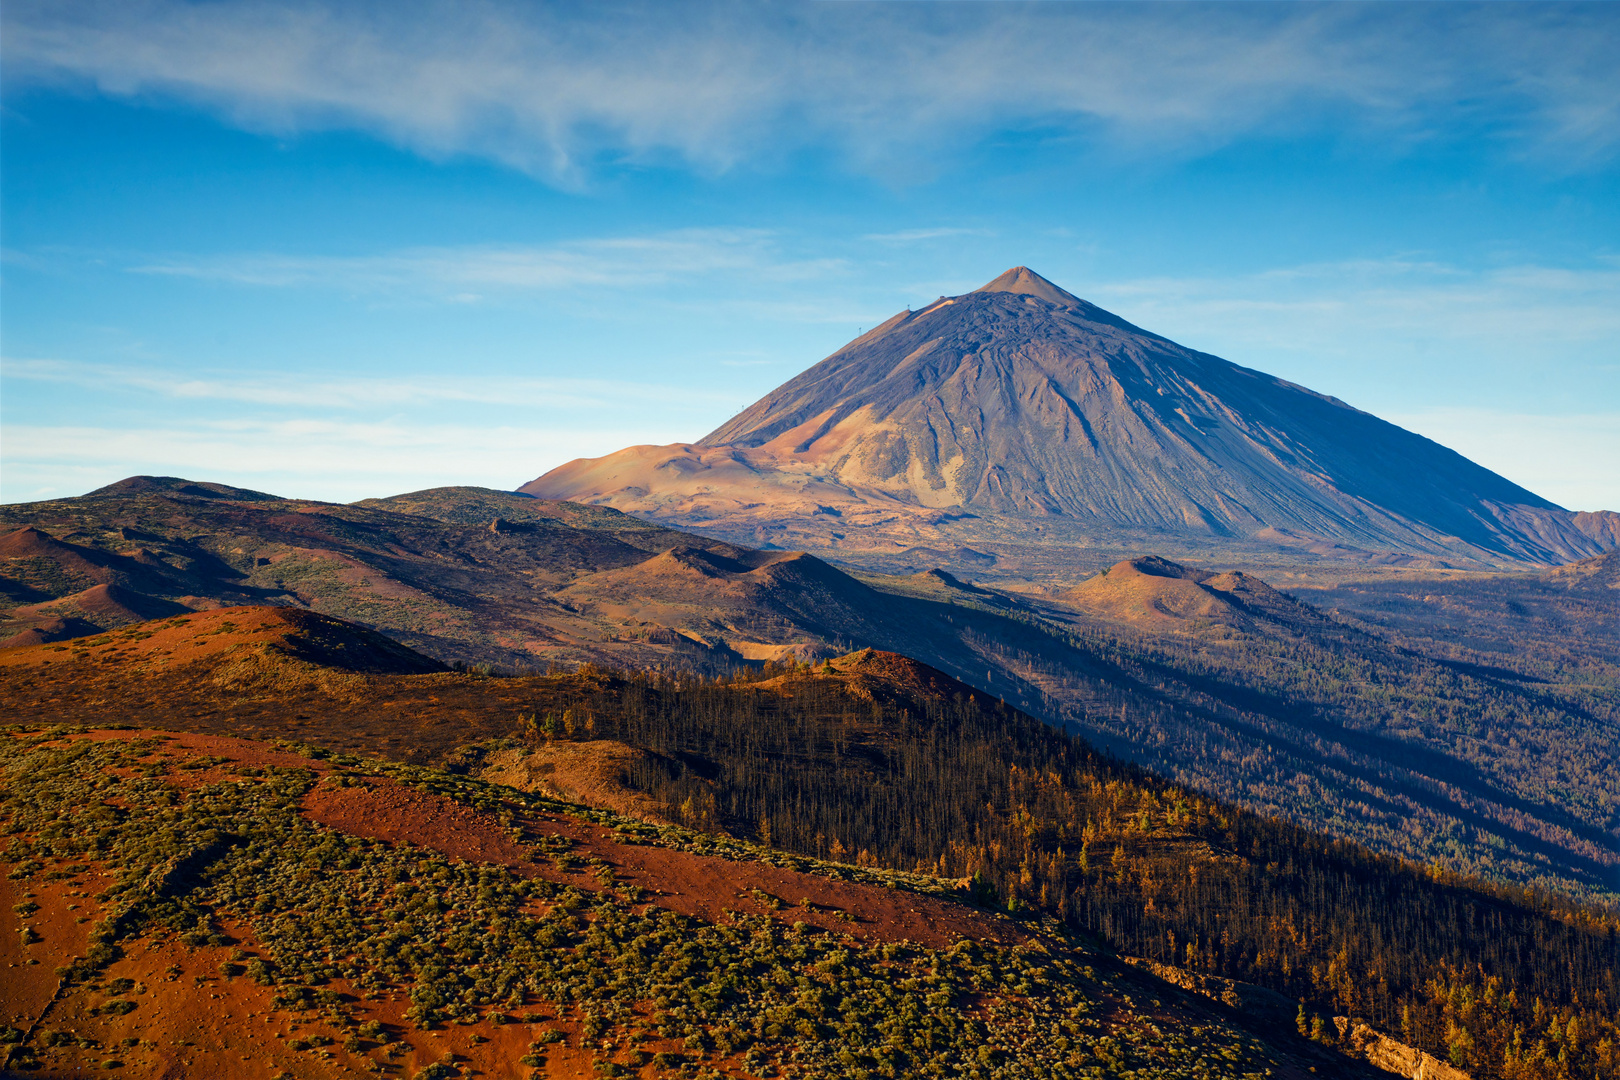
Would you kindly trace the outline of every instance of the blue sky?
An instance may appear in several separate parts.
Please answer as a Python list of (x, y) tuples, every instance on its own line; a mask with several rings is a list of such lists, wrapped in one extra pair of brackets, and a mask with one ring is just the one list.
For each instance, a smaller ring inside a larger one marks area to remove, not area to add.
[(894, 311), (978, 286), (1015, 263), (1184, 344), (1291, 379), (1418, 430), (1573, 509), (1620, 509), (1620, 52), (1620, 6), (1609, 4), (655, 4), (11, 2), (5, 5), (0, 179), (0, 501), (72, 495), (135, 472), (168, 473), (341, 501), (455, 482), (511, 488), (566, 460), (638, 443), (692, 439)]

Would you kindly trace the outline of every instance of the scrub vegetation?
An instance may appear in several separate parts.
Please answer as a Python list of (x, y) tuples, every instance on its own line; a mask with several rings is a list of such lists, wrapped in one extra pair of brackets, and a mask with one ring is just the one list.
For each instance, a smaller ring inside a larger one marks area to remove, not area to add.
[[(499, 816), (541, 854), (567, 858), (564, 839), (524, 831), (526, 814), (566, 809), (620, 829), (628, 839), (817, 865), (679, 829), (661, 830), (434, 770), (325, 754), (324, 779), (308, 767), (237, 768), (225, 781), (177, 786), (156, 740), (85, 740), (59, 729), (13, 735), (0, 743), (9, 877), (26, 883), (101, 865), (117, 878), (97, 899), (107, 906), (84, 955), (58, 971), (66, 987), (95, 985), (128, 944), (140, 938), (175, 936), (197, 949), (230, 945), (226, 923), (248, 926), (261, 949), (233, 951), (232, 972), (275, 987), (280, 1008), (323, 1015), (360, 1049), (379, 1046), (381, 1032), (354, 1019), (354, 992), (404, 991), (412, 1001), (406, 1018), (419, 1028), (501, 1022), (541, 1008), (569, 1021), (578, 1038), (601, 1051), (600, 1074), (692, 1072), (705, 1061), (740, 1058), (755, 1076), (1117, 1076), (1258, 1078), (1268, 1067), (1267, 1051), (1253, 1039), (1217, 1022), (1162, 1028), (1122, 997), (1120, 977), (1096, 971), (1094, 955), (1059, 938), (1015, 948), (964, 940), (937, 950), (902, 942), (866, 942), (738, 912), (712, 924), (651, 905), (604, 873), (596, 891), (517, 874), (508, 866), (449, 860), (432, 851), (353, 836), (308, 822), (298, 805), (315, 784), (349, 785), (390, 778)], [(824, 871), (905, 888), (926, 879), (826, 865)], [(569, 1036), (542, 1027), (525, 1060), (541, 1076), (549, 1047)], [(26, 1069), (48, 1046), (13, 1032), (11, 1066)], [(640, 1042), (680, 1039), (681, 1051), (642, 1052)], [(453, 1061), (418, 1075), (457, 1075)], [(320, 1042), (301, 1038), (294, 1050), (319, 1051)]]

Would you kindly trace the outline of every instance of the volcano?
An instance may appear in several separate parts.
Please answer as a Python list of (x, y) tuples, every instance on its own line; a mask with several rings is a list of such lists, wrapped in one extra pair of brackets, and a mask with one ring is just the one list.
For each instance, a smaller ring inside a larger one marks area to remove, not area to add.
[(1594, 555), (1611, 546), (1616, 514), (1575, 515), (1446, 448), (1324, 394), (1171, 342), (1071, 294), (1025, 267), (1016, 267), (973, 292), (900, 313), (778, 388), (696, 443), (631, 447), (606, 457), (571, 461), (518, 489), (545, 498), (594, 503), (744, 541), (878, 551), (987, 541), (1004, 549), (1036, 535), (1175, 549), (1177, 541), (1277, 548), (1321, 556), (1452, 565), (1554, 564)]

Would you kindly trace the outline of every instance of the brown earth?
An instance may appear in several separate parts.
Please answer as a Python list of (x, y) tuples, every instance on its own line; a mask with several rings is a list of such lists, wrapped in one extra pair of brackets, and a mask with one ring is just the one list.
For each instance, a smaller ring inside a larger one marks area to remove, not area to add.
[[(945, 655), (918, 667), (888, 649), (817, 663), (816, 679), (838, 679), (856, 698), (924, 702), (965, 694), (1040, 716), (1083, 717), (1081, 730), (1093, 744), (1262, 807), (1411, 857), (1449, 858), (1400, 834), (1367, 832), (1362, 821), (1423, 821), (1422, 835), (1439, 837), (1452, 819), (1505, 840), (1517, 874), (1522, 851), (1542, 852), (1578, 883), (1612, 882), (1613, 841), (1567, 815), (1545, 788), (1532, 803), (1500, 808), (1499, 789), (1477, 781), (1477, 764), (1457, 765), (1443, 734), (1421, 745), (1344, 729), (1287, 700), (1268, 701), (1195, 667), (1189, 676), (1156, 665), (1149, 680), (1133, 657), (1131, 639), (1121, 661), (1079, 639), (1062, 642), (1031, 627), (1027, 612), (1081, 634), (1119, 642), (1120, 629), (1176, 637), (1207, 663), (1228, 650), (1292, 653), (1293, 642), (1389, 671), (1413, 667), (1412, 655), (1269, 587), (1257, 578), (1140, 559), (1063, 596), (1013, 598), (936, 571), (889, 583), (914, 595), (884, 594), (813, 559), (765, 559), (762, 566), (707, 564), (721, 580), (713, 595), (769, 589), (787, 610), (872, 609), (908, 633), (905, 651), (933, 659), (927, 643)], [(493, 678), (470, 672), (424, 670), (437, 665), (369, 631), (297, 609), (236, 607), (131, 626), (93, 637), (0, 651), (0, 712), (19, 721), (100, 725), (112, 722), (266, 739), (297, 738), (338, 751), (479, 770), (492, 762), (455, 759), (463, 746), (515, 738), (535, 748), (526, 720), (592, 700), (614, 713), (629, 682), (594, 672)], [(1337, 605), (1365, 604), (1370, 617), (1411, 619), (1414, 632), (1427, 632), (1444, 615), (1467, 641), (1501, 631), (1505, 648), (1518, 648), (1526, 612), (1548, 609), (1535, 647), (1548, 655), (1601, 644), (1593, 630), (1620, 636), (1605, 558), (1544, 577), (1465, 575), (1463, 584), (1431, 574), (1371, 581), (1353, 580), (1324, 597)], [(611, 765), (561, 749), (557, 791), (652, 821), (671, 815), (619, 783), (628, 758)], [(1512, 737), (1544, 748), (1514, 752), (1521, 761), (1569, 760), (1572, 777), (1604, 757), (1606, 734), (1581, 722), (1565, 729), (1516, 727)], [(1389, 803), (1368, 805), (1341, 771), (1346, 755), (1374, 769)], [(1521, 693), (1519, 714), (1562, 724), (1559, 700)], [(1255, 780), (1234, 784), (1226, 759), (1254, 760), (1255, 751), (1277, 764)], [(1487, 765), (1511, 785), (1524, 773), (1514, 756), (1494, 743)], [(1214, 615), (1173, 616), (1165, 588), (1214, 606)], [(1488, 605), (1435, 603), (1435, 589), (1461, 599), (1472, 582), (1495, 589)], [(737, 691), (794, 693), (795, 679), (778, 677)], [(753, 823), (714, 821), (697, 812), (685, 821), (747, 833)], [(1179, 712), (1184, 691), (1222, 716)], [(1139, 631), (1121, 616), (1126, 602), (1141, 601)], [(1302, 774), (1319, 786), (1280, 800)], [(986, 694), (955, 679), (970, 667)], [(1144, 737), (1139, 716), (1157, 717), (1153, 734)], [(1256, 713), (1268, 716), (1264, 733), (1251, 726)], [(1087, 610), (1098, 595), (1115, 606)], [(1209, 753), (1211, 733), (1222, 750), (1218, 760)], [(510, 777), (520, 787), (547, 779)]]
[[(1006, 917), (930, 897), (775, 867), (647, 845), (622, 843), (612, 830), (560, 814), (543, 814), (524, 820), (535, 831), (564, 836), (575, 842), (574, 852), (599, 858), (614, 870), (616, 878), (646, 888), (660, 906), (711, 922), (722, 918), (726, 910), (746, 909), (790, 925), (799, 920), (820, 930), (848, 933), (859, 939), (878, 942), (907, 940), (936, 949), (961, 938), (1016, 943), (1028, 940), (1028, 932)], [(305, 816), (338, 831), (434, 849), (454, 858), (507, 865), (524, 876), (538, 876), (593, 892), (601, 887), (582, 872), (559, 870), (549, 862), (537, 859), (492, 816), (385, 778), (369, 778), (363, 787), (317, 788), (305, 801)], [(767, 897), (775, 897), (783, 906), (773, 907)]]
[[(873, 649), (865, 649), (843, 656), (830, 659), (817, 671), (820, 676), (837, 680), (859, 698), (895, 703), (951, 699), (961, 695), (985, 708), (995, 708), (997, 700), (927, 665), (897, 653)], [(764, 686), (778, 686), (791, 693), (791, 686), (786, 676), (758, 684)]]
[(310, 820), (348, 834), (407, 843), (437, 850), (451, 857), (469, 861), (498, 863), (516, 868), (530, 868), (529, 851), (492, 817), (455, 801), (382, 778), (370, 778), (360, 787), (318, 787), (304, 799), (303, 814)]
[(669, 807), (625, 785), (625, 768), (653, 757), (649, 751), (614, 740), (593, 739), (582, 741), (551, 742), (515, 749), (500, 750), (486, 756), (479, 772), (480, 778), (524, 791), (609, 810), (627, 817), (656, 824), (672, 823)]
[[(441, 661), (531, 670), (589, 662), (648, 669), (720, 672), (748, 663), (818, 660), (868, 645), (912, 654), (949, 669), (948, 652), (959, 653), (966, 671), (981, 666), (953, 635), (939, 595), (925, 603), (893, 597), (803, 552), (757, 551), (648, 524), (611, 510), (479, 489), (441, 489), (344, 506), (293, 501), (183, 495), (181, 489), (131, 483), (78, 499), (0, 508), (0, 520), (21, 526), (8, 535), (17, 557), (0, 558), (0, 638), (18, 646), (86, 636), (138, 622), (147, 604), (154, 615), (233, 606), (270, 605), (313, 610), (360, 623)], [(113, 590), (128, 603), (78, 605)]]
[(218, 660), (221, 655), (251, 649), (261, 653), (271, 649), (288, 659), (305, 660), (356, 672), (413, 672), (443, 670), (443, 666), (360, 627), (310, 611), (284, 607), (234, 607), (150, 621), (134, 632), (107, 632), (93, 639), (76, 641), (72, 646), (14, 647), (0, 649), (0, 666), (34, 667), (61, 661), (63, 653), (81, 653), (92, 663), (115, 663), (135, 674), (155, 674), (160, 670)]
[[(333, 749), (422, 764), (439, 763), (470, 742), (524, 734), (526, 718), (556, 707), (583, 686), (609, 685), (613, 680), (587, 673), (500, 678), (450, 670), (369, 630), (300, 608), (232, 607), (131, 626), (66, 643), (37, 643), (0, 650), (0, 705), (13, 720), (94, 725), (112, 720), (150, 727), (262, 739), (303, 738)], [(640, 804), (613, 779), (633, 751), (571, 740), (548, 746), (534, 743), (531, 758), (490, 761), (520, 787), (550, 782), (594, 804), (657, 816), (656, 807)], [(844, 683), (859, 698), (898, 701), (966, 695), (987, 704), (995, 700), (929, 666), (894, 653), (870, 649), (826, 660), (818, 675)], [(791, 693), (791, 685), (780, 678), (751, 684), (760, 689)]]
[(24, 619), (46, 616), (52, 618), (76, 618), (95, 621), (102, 625), (119, 625), (130, 622), (144, 621), (181, 613), (190, 610), (183, 605), (140, 594), (114, 584), (98, 584), (60, 599), (13, 609), (10, 615), (14, 618)]
[[(230, 925), (231, 946), (191, 948), (172, 939), (142, 942), (106, 969), (102, 986), (126, 979), (134, 985), (119, 997), (136, 1002), (136, 1009), (122, 1016), (99, 1008), (110, 995), (79, 991), (61, 998), (39, 1024), (39, 1031), (65, 1031), (96, 1046), (65, 1045), (38, 1053), (44, 1067), (24, 1073), (0, 1071), (0, 1075), (59, 1080), (92, 1072), (170, 1080), (211, 1077), (269, 1080), (286, 1077), (328, 1080), (372, 1072), (374, 1063), (382, 1063), (388, 1075), (410, 1076), (451, 1053), (472, 1076), (527, 1077), (531, 1070), (519, 1061), (534, 1040), (548, 1029), (564, 1032), (568, 1043), (548, 1046), (546, 1073), (561, 1080), (597, 1080), (593, 1051), (579, 1047), (579, 1024), (542, 1005), (529, 1011), (545, 1018), (535, 1022), (487, 1023), (422, 1031), (404, 1018), (410, 1002), (397, 993), (359, 994), (338, 979), (330, 987), (347, 996), (356, 1023), (380, 1022), (386, 1043), (366, 1039), (355, 1052), (342, 1048), (346, 1033), (315, 1015), (290, 1011), (273, 1004), (274, 988), (222, 974), (219, 967), (237, 947), (251, 954), (260, 951), (250, 932)], [(56, 986), (55, 975), (37, 976), (83, 952), (81, 919), (94, 919), (96, 907), (87, 897), (103, 882), (87, 873), (83, 882), (56, 883), (27, 890), (42, 909), (29, 920), (42, 930), (43, 942), (23, 948), (9, 925), (0, 946), (0, 961), (8, 964), (6, 988), (0, 994), (0, 1021), (23, 1030), (35, 1021)], [(24, 893), (0, 879), (0, 897), (8, 909), (0, 918), (10, 922), (10, 905)], [(651, 1038), (640, 1045), (649, 1053), (680, 1050), (680, 1041)], [(313, 1051), (291, 1051), (287, 1041), (300, 1037), (326, 1043)]]
[[(421, 658), (336, 620), (293, 609), (238, 608), (183, 616), (88, 639), (78, 648), (42, 645), (0, 653), (0, 703), (29, 702), (28, 719), (105, 724), (109, 714), (191, 731), (174, 735), (156, 752), (174, 757), (219, 756), (225, 762), (171, 774), (182, 787), (223, 779), (234, 764), (328, 766), (228, 733), (301, 737), (337, 749), (426, 762), (447, 760), (456, 748), (479, 738), (510, 736), (559, 688), (597, 675), (497, 679), (445, 671), (416, 674)], [(579, 854), (603, 860), (621, 881), (643, 887), (656, 905), (709, 921), (736, 909), (869, 942), (907, 940), (938, 947), (961, 937), (1017, 943), (1028, 933), (1014, 921), (942, 899), (797, 870), (627, 842), (608, 828), (554, 812), (517, 822), (535, 831), (568, 837)], [(150, 987), (179, 956), (187, 995), (179, 1012), (153, 1012), (139, 1034), (121, 1018), (89, 1013), (95, 1001), (61, 1004), (61, 1015), (95, 1033), (96, 1053), (128, 1037), (152, 1042), (118, 1050), (156, 1075), (230, 1074), (243, 1053), (274, 1063), (286, 1047), (267, 1035), (239, 1038), (241, 1029), (272, 1019), (278, 1032), (295, 1021), (289, 1013), (267, 1018), (258, 988), (213, 974), (224, 955), (170, 945), (143, 967), (145, 955), (127, 957), (115, 971)], [(518, 842), (499, 818), (382, 777), (369, 777), (358, 787), (316, 787), (304, 805), (310, 820), (354, 834), (429, 847), (457, 859), (495, 862), (590, 892), (600, 887), (582, 868), (567, 869)], [(967, 695), (989, 707), (994, 700), (923, 664), (892, 653), (866, 650), (832, 660), (818, 677), (840, 681), (857, 696), (899, 701)], [(493, 1071), (513, 1066), (534, 1034), (486, 1024), (475, 1029), (488, 1043), (448, 1046), (445, 1035), (403, 1032), (412, 1070), (439, 1059), (448, 1048)], [(328, 670), (329, 678), (246, 683), (234, 676), (246, 654), (277, 671)], [(614, 748), (604, 748), (597, 759), (556, 757), (571, 767), (565, 780), (591, 776), (612, 797)], [(365, 1017), (397, 1025), (408, 1003), (387, 997), (361, 1005)], [(553, 1076), (589, 1075), (590, 1057), (559, 1051), (547, 1066)], [(64, 895), (57, 910), (41, 900), (43, 926), (65, 930), (66, 904), (86, 900)], [(794, 693), (794, 680), (780, 678), (750, 685), (749, 692)], [(62, 1048), (64, 1068), (92, 1060), (81, 1049)], [(332, 1050), (331, 1076), (361, 1064)], [(275, 1075), (271, 1066), (242, 1062), (240, 1075)], [(211, 1009), (234, 1023), (196, 1026)], [(34, 945), (47, 971), (63, 961)], [(41, 897), (70, 887), (49, 881), (35, 890)], [(140, 732), (100, 732), (96, 738), (133, 738)], [(239, 947), (252, 949), (251, 935), (235, 929)]]
[(34, 626), (0, 640), (0, 651), (30, 645), (46, 644), (78, 637), (92, 636), (101, 629), (94, 624), (80, 618), (51, 618), (38, 623)]
[(1253, 631), (1262, 620), (1292, 622), (1315, 614), (1254, 576), (1236, 570), (1218, 574), (1180, 565), (1156, 555), (1123, 561), (1068, 590), (1058, 592), (1052, 599), (1086, 614), (1153, 630), (1180, 630), (1193, 623), (1218, 624)]
[[(44, 1068), (0, 1075), (57, 1080), (90, 1071), (167, 1080), (209, 1076), (265, 1080), (277, 1077), (336, 1078), (371, 1071), (375, 1061), (406, 1077), (453, 1052), (477, 1076), (527, 1076), (530, 1070), (519, 1061), (539, 1034), (552, 1028), (566, 1033), (570, 1045), (552, 1044), (546, 1070), (558, 1079), (594, 1078), (592, 1051), (579, 1048), (578, 1022), (558, 1017), (555, 1009), (538, 1008), (545, 1020), (421, 1031), (403, 1016), (410, 1002), (397, 993), (362, 994), (338, 980), (331, 988), (347, 996), (356, 1023), (380, 1022), (391, 1054), (370, 1039), (354, 1052), (341, 1047), (346, 1033), (316, 1016), (276, 1007), (273, 988), (222, 973), (220, 967), (237, 948), (252, 954), (261, 951), (248, 929), (228, 923), (229, 945), (192, 948), (172, 939), (140, 941), (106, 969), (98, 986), (107, 989), (126, 979), (131, 986), (116, 995), (80, 987), (58, 997), (54, 968), (83, 954), (88, 927), (102, 911), (92, 897), (110, 880), (90, 869), (67, 880), (31, 884), (27, 889), (0, 877), (0, 963), (7, 965), (0, 987), (0, 1023), (22, 1030), (69, 1032), (93, 1045), (61, 1045), (39, 1053)], [(184, 736), (171, 741), (176, 750), (209, 754), (231, 753), (231, 764), (319, 764), (240, 741)], [(26, 897), (40, 908), (26, 920), (44, 940), (23, 946), (13, 905)], [(288, 1040), (298, 1037), (325, 1041), (325, 1047), (301, 1054), (288, 1048)], [(649, 1052), (679, 1049), (679, 1041), (654, 1039), (642, 1044)], [(125, 1015), (101, 1007), (112, 997), (136, 1003)], [(98, 737), (130, 738), (131, 733), (94, 733)]]
[[(78, 636), (164, 615), (236, 605), (298, 606), (380, 627), (407, 644), (444, 659), (532, 666), (626, 654), (641, 660), (699, 666), (716, 648), (725, 663), (737, 657), (723, 645), (727, 633), (690, 635), (675, 627), (604, 619), (548, 595), (593, 573), (634, 565), (674, 546), (711, 546), (724, 555), (744, 554), (730, 545), (652, 526), (609, 510), (558, 504), (503, 492), (451, 488), (351, 506), (271, 499), (187, 494), (195, 484), (153, 485), (130, 482), (78, 499), (0, 508), (0, 564), (0, 640), (38, 629), (32, 640)], [(798, 645), (815, 639), (801, 632), (778, 636), (775, 645)], [(438, 518), (398, 512), (395, 506), (444, 515)], [(480, 526), (462, 519), (488, 512)]]

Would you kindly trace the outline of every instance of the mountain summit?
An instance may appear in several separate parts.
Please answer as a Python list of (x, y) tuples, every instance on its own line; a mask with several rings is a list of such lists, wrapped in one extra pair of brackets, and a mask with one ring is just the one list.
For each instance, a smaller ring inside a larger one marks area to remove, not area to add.
[[(976, 516), (981, 541), (989, 519), (1040, 521), (1052, 531), (1122, 542), (1226, 539), (1389, 560), (1417, 556), (1473, 562), (1563, 562), (1597, 553), (1605, 546), (1567, 511), (1444, 447), (1323, 394), (1170, 342), (1063, 290), (1026, 267), (1015, 267), (973, 292), (900, 313), (775, 390), (695, 444), (631, 448), (603, 458), (572, 461), (519, 489), (546, 498), (605, 503), (635, 513), (762, 541), (782, 529), (796, 541), (875, 549), (950, 539), (950, 520)], [(825, 524), (805, 532), (803, 522), (819, 515)]]
[(1081, 300), (1024, 266), (1018, 266), (1007, 271), (977, 291), (985, 294), (999, 292), (1032, 296), (1062, 306), (1088, 306)]

